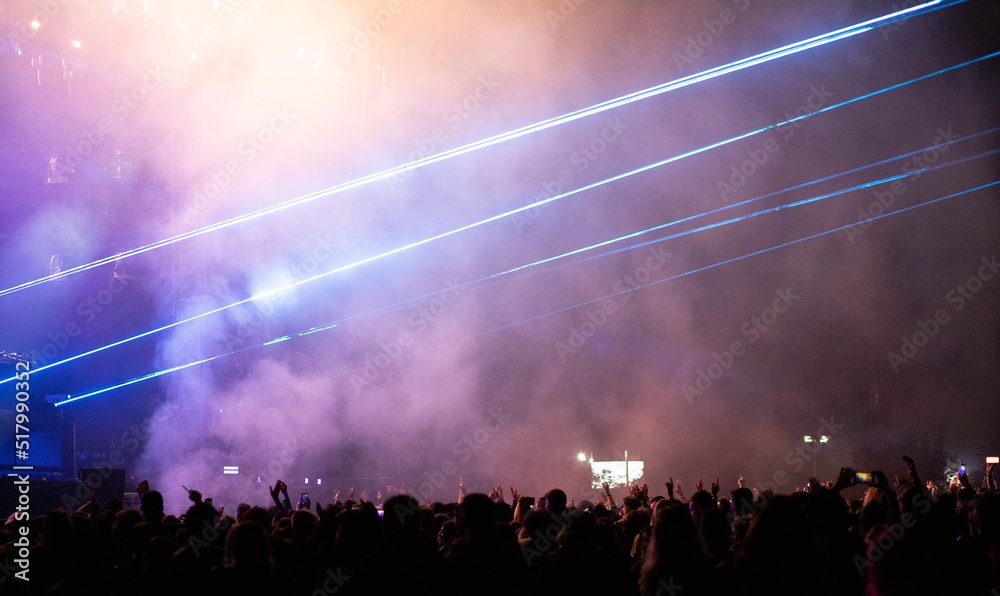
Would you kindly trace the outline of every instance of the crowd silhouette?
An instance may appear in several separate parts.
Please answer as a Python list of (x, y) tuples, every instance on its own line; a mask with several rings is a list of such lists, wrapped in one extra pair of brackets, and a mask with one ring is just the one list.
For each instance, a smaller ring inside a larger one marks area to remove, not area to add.
[[(293, 506), (280, 479), (271, 490), (272, 503), (241, 504), (231, 516), (194, 490), (189, 491), (190, 505), (181, 515), (166, 514), (162, 494), (141, 483), (141, 510), (126, 509), (116, 498), (102, 505), (95, 498), (75, 512), (56, 510), (32, 517), (27, 525), (8, 517), (0, 553), (0, 592), (7, 594), (107, 594), (111, 595), (208, 594), (483, 594), (581, 594), (662, 596), (814, 594), (836, 596), (924, 595), (1000, 596), (1000, 500), (989, 464), (983, 487), (977, 490), (963, 473), (945, 487), (922, 481), (912, 460), (904, 456), (908, 474), (891, 484), (884, 473), (858, 474), (844, 467), (836, 480), (824, 483), (815, 480), (789, 495), (751, 488), (742, 479), (726, 494), (717, 479), (706, 489), (700, 480), (689, 500), (672, 479), (664, 483), (666, 495), (650, 497), (648, 485), (631, 485), (618, 506), (607, 484), (599, 502), (569, 500), (565, 492), (555, 488), (536, 500), (509, 489), (510, 502), (499, 484), (488, 493), (468, 493), (460, 478), (456, 502), (420, 503), (415, 497), (388, 486), (373, 502), (363, 493), (322, 505), (303, 498)], [(15, 578), (16, 539), (23, 534), (30, 536), (31, 581)], [(863, 500), (844, 498), (842, 491), (867, 479)]]

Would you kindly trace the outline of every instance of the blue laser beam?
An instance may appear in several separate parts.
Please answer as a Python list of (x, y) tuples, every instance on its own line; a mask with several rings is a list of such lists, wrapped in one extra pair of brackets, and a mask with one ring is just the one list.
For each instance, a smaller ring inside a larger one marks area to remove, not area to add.
[[(468, 288), (476, 284), (567, 257), (597, 248), (640, 236), (655, 231), (753, 203), (782, 194), (802, 189), (910, 157), (938, 148), (957, 145), (963, 142), (1000, 131), (1000, 127), (996, 127), (940, 143), (807, 182), (732, 204), (699, 213), (621, 236), (586, 247), (580, 248), (481, 278), (456, 285), (455, 288)], [(440, 292), (436, 291), (340, 320), (343, 323), (385, 312), (393, 312), (404, 309), (435, 296)], [(959, 160), (907, 171), (906, 175), (916, 175), (996, 153), (996, 151), (990, 151)], [(906, 176), (900, 175), (845, 189), (829, 194), (825, 198), (892, 181)], [(528, 275), (534, 275), (551, 271), (559, 268), (584, 262), (621, 251), (613, 251), (537, 271)], [(665, 240), (672, 237), (664, 237), (653, 241), (630, 246), (621, 250), (629, 250)], [(496, 285), (495, 283), (472, 288), (473, 291)]]
[[(687, 235), (733, 223), (786, 208), (810, 203), (905, 178), (948, 167), (983, 157), (1000, 153), (1000, 148), (945, 163), (910, 171), (878, 180), (865, 183), (837, 191), (801, 200), (697, 228), (691, 229), (675, 234), (607, 252), (570, 263), (575, 264)], [(338, 327), (345, 323), (379, 312), (398, 310), (398, 306), (417, 299), (415, 299), (347, 318), (325, 325), (311, 328), (305, 331), (284, 336), (258, 344), (182, 365), (154, 372), (108, 388), (109, 390), (140, 382), (179, 370), (213, 361), (220, 358), (282, 342)], [(776, 193), (709, 211), (698, 215), (665, 224), (596, 244), (505, 271), (461, 285), (465, 286), (488, 280), (530, 267), (630, 238), (698, 217), (732, 208), (771, 196)], [(883, 163), (904, 158), (923, 151), (919, 150), (863, 167), (874, 167)], [(997, 128), (964, 137), (950, 142), (954, 143), (977, 137), (999, 129)], [(842, 176), (864, 168), (857, 168), (837, 175)], [(808, 184), (816, 184), (833, 176), (814, 181)], [(86, 394), (73, 399), (82, 399), (93, 394)], [(482, 289), (489, 286), (482, 286), (475, 289)]]
[(0, 297), (157, 249), (178, 242), (223, 229), (292, 207), (337, 194), (439, 162), (525, 136), (704, 81), (837, 41), (944, 7), (962, 3), (969, 0), (932, 0), (830, 32), (806, 39), (623, 96), (490, 137), (376, 173), (225, 220), (65, 270), (58, 273), (19, 284), (0, 291)]
[[(514, 322), (389, 359), (389, 362), (411, 357), (461, 342), (491, 334), (523, 324), (536, 321), (557, 314), (604, 301), (633, 291), (712, 269), (834, 233), (857, 225), (875, 221), (978, 191), (1000, 185), (999, 180), (883, 214), (783, 243), (680, 273), (658, 280), (646, 283), (623, 290), (537, 315), (529, 318)], [(248, 347), (232, 352), (177, 366), (76, 396), (68, 395), (66, 399), (55, 403), (54, 406), (61, 406), (166, 374), (260, 346)], [(326, 380), (338, 378), (368, 369), (370, 365), (321, 379)], [(267, 396), (237, 404), (232, 407), (239, 407), (277, 394)], [(282, 341), (301, 334), (294, 334), (273, 341)]]
[[(755, 130), (692, 150), (544, 199), (417, 241), (294, 282), (209, 311), (144, 332), (35, 369), (36, 373), (134, 341), (257, 300), (263, 299), (328, 276), (355, 268), (423, 245), (503, 219), (521, 212), (618, 181), (718, 147), (848, 105), (960, 68), (1000, 55), (999, 51), (949, 67), (832, 105), (813, 112), (759, 128)], [(17, 379), (14, 376), (0, 381), (0, 385)]]
[[(939, 146), (958, 143), (999, 130), (999, 127), (915, 151), (799, 185), (719, 208), (606, 241), (514, 268), (456, 286), (465, 287), (491, 280), (522, 270), (634, 237), (673, 225), (744, 205), (783, 193), (909, 157)], [(435, 292), (319, 326), (225, 353), (154, 372), (96, 391), (66, 399), (55, 405), (63, 405), (92, 396), (226, 357), (339, 327), (347, 323), (369, 317), (376, 314), (401, 310), (439, 293)], [(794, 205), (803, 204), (919, 174), (999, 152), (994, 150), (953, 162), (932, 166), (834, 192), (794, 203)], [(561, 267), (580, 263), (715, 227), (764, 213), (768, 210), (713, 225), (689, 230), (673, 235), (604, 253), (543, 270), (537, 273), (547, 272)], [(473, 291), (496, 285), (496, 283), (475, 287)]]

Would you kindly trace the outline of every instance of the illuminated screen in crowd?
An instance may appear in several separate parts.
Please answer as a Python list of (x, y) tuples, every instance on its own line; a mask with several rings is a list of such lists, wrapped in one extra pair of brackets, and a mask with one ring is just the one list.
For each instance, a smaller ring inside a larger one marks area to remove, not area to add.
[[(602, 489), (604, 482), (608, 483), (610, 488), (622, 487), (642, 479), (644, 467), (644, 461), (623, 461), (594, 461), (590, 462), (593, 479), (593, 489)], [(626, 476), (626, 463), (627, 465), (627, 479)]]

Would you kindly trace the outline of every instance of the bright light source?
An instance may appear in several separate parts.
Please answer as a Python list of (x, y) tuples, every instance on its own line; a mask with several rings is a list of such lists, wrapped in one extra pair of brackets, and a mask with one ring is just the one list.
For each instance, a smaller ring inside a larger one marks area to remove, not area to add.
[(30, 25), (32, 29), (36, 29), (36, 30), (40, 28), (40, 22), (36, 20), (32, 20)]
[(309, 479), (307, 476), (304, 480), (304, 484), (308, 485), (309, 483)]
[(582, 462), (588, 460), (586, 454), (582, 453), (582, 452), (578, 454), (578, 460)]
[(316, 484), (319, 485), (323, 484), (322, 483), (321, 477), (316, 479)]
[(821, 435), (820, 438), (820, 443), (826, 443), (829, 441), (829, 437), (825, 435)]
[(81, 48), (81, 42), (78, 40), (73, 40), (72, 42), (72, 46), (77, 49)]
[(223, 475), (239, 475), (239, 466), (223, 466)]
[(612, 488), (624, 486), (643, 477), (644, 471), (644, 461), (630, 460), (628, 461), (614, 461), (594, 462), (590, 463), (593, 479), (592, 488), (600, 490), (606, 481)]
[(318, 70), (319, 70), (322, 62), (322, 59), (318, 59), (315, 64), (315, 69)]
[(197, 60), (198, 58), (198, 54), (193, 52), (190, 55), (193, 60)]
[(805, 435), (804, 438), (804, 442), (809, 443), (813, 442), (813, 437), (810, 435)]

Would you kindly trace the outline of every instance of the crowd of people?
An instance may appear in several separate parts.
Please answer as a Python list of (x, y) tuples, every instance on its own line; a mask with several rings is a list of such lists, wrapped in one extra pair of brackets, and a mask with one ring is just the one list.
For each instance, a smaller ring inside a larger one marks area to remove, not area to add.
[[(293, 506), (281, 481), (271, 489), (272, 504), (241, 504), (232, 516), (190, 490), (191, 506), (180, 516), (165, 513), (162, 494), (141, 483), (141, 510), (127, 509), (116, 499), (100, 505), (95, 498), (75, 512), (54, 510), (23, 525), (10, 516), (0, 548), (0, 593), (147, 595), (170, 594), (471, 594), (579, 594), (664, 596), (817, 594), (835, 596), (917, 595), (1000, 596), (1000, 503), (990, 465), (984, 488), (976, 490), (963, 474), (944, 487), (921, 481), (913, 461), (904, 457), (909, 474), (891, 483), (881, 471), (865, 476), (845, 467), (836, 480), (824, 483), (811, 479), (809, 486), (788, 495), (750, 489), (741, 478), (734, 489), (724, 494), (717, 480), (686, 498), (671, 479), (664, 483), (665, 495), (650, 497), (648, 485), (631, 485), (618, 504), (607, 484), (600, 502), (572, 501), (558, 488), (535, 500), (497, 485), (488, 493), (468, 493), (460, 480), (457, 502), (424, 504), (402, 491), (372, 503), (366, 494), (322, 505), (304, 498)], [(19, 536), (30, 536), (31, 580), (16, 578)], [(861, 481), (868, 485), (862, 499), (846, 499), (840, 493)]]

